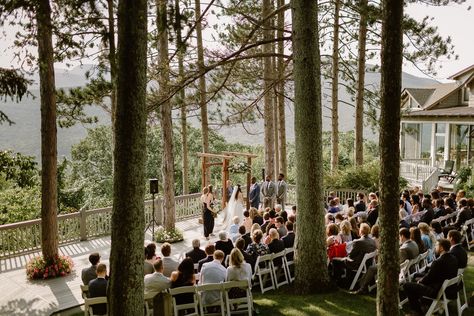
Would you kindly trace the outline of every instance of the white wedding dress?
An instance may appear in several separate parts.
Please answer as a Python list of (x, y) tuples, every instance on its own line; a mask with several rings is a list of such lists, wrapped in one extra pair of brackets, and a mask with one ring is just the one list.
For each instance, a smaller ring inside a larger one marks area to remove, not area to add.
[(236, 196), (238, 187), (234, 186), (233, 190), (232, 195), (227, 206), (223, 211), (224, 216), (222, 221), (223, 229), (227, 231), (233, 223), (233, 217), (238, 216), (240, 220), (239, 225), (242, 225), (244, 216), (243, 215), (244, 210), (243, 199), (240, 192), (240, 196)]

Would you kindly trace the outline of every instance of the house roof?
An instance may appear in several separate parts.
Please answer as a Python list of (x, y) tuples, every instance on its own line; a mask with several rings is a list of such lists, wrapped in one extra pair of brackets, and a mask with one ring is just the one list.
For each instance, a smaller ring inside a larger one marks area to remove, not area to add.
[(432, 93), (430, 97), (423, 106), (424, 109), (430, 109), (456, 91), (457, 91), (457, 89), (461, 87), (461, 86), (460, 82), (452, 82), (454, 83), (450, 83), (440, 84), (434, 87), (435, 91)]
[(436, 89), (434, 88), (406, 88), (406, 90), (417, 102), (422, 108), (423, 106)]
[(403, 117), (410, 118), (436, 117), (448, 117), (452, 118), (456, 117), (469, 118), (474, 118), (474, 107), (463, 106), (461, 107), (455, 107), (438, 109), (426, 110), (414, 111), (404, 114)]
[(465, 74), (466, 73), (474, 70), (474, 64), (470, 66), (469, 66), (462, 70), (449, 77), (448, 78), (448, 79), (455, 80), (459, 77)]

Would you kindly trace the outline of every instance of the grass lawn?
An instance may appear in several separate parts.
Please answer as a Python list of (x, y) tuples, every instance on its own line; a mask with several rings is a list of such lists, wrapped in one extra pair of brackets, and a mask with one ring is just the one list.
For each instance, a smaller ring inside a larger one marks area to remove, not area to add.
[[(365, 316), (376, 314), (376, 304), (375, 291), (370, 295), (352, 295), (347, 292), (341, 290), (326, 294), (308, 295), (296, 295), (292, 293), (294, 289), (293, 285), (281, 287), (281, 289), (260, 294), (259, 292), (254, 292), (254, 303), (260, 315), (269, 315), (273, 316), (284, 315), (298, 316), (335, 315), (361, 315)], [(464, 273), (464, 278), (466, 285), (466, 291), (468, 299), (474, 291), (474, 254), (472, 251), (470, 255), (468, 268)], [(462, 315), (474, 315), (474, 307), (469, 307)], [(453, 309), (453, 315), (457, 314)]]

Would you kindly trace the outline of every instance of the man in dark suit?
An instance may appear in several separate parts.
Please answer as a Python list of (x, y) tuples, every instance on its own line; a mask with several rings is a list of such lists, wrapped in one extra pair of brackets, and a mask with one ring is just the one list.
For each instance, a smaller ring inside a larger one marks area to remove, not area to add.
[(355, 208), (355, 212), (353, 213), (361, 212), (365, 212), (366, 210), (366, 205), (364, 200), (365, 198), (365, 194), (361, 192), (359, 192), (357, 196), (358, 196), (358, 200), (355, 204), (354, 206)]
[[(423, 300), (421, 299), (424, 296), (435, 298), (445, 280), (456, 277), (458, 264), (456, 259), (449, 251), (451, 245), (449, 241), (445, 239), (441, 239), (437, 241), (436, 252), (440, 257), (433, 262), (430, 269), (426, 275), (417, 282), (409, 282), (404, 284), (403, 288), (408, 298), (412, 310), (419, 315), (423, 314), (422, 307)], [(456, 287), (450, 287), (446, 290), (447, 298), (451, 299), (456, 296), (457, 291)]]
[(467, 203), (467, 199), (463, 198), (458, 201), (459, 211), (456, 217), (456, 221), (452, 224), (448, 226), (443, 228), (443, 232), (446, 237), (447, 237), (449, 231), (453, 229), (460, 230), (466, 221), (472, 218), (472, 213)]
[(185, 257), (190, 257), (193, 261), (193, 263), (197, 263), (201, 260), (207, 257), (206, 252), (201, 249), (200, 248), (200, 243), (199, 239), (194, 239), (192, 242), (193, 250), (190, 251), (185, 254), (187, 256)]
[(363, 222), (360, 226), (359, 233), (361, 237), (353, 242), (353, 246), (351, 251), (349, 255), (349, 260), (346, 261), (346, 267), (351, 270), (357, 270), (361, 263), (365, 254), (370, 253), (376, 250), (376, 245), (374, 240), (369, 237), (370, 229), (369, 225)]
[[(273, 228), (269, 230), (269, 235), (271, 239), (271, 241), (268, 245), (269, 251), (271, 253), (278, 253), (284, 250), (285, 246), (283, 241), (279, 239), (279, 235), (277, 229)], [(281, 266), (282, 264), (282, 260), (281, 258), (277, 258), (273, 262), (275, 266)]]
[(458, 264), (458, 269), (465, 269), (467, 265), (468, 258), (466, 250), (462, 247), (462, 236), (460, 232), (456, 230), (452, 230), (448, 232), (448, 239), (450, 242), (451, 246), (449, 252), (451, 254), (455, 257), (456, 257)]
[(252, 184), (250, 188), (249, 194), (249, 198), (250, 206), (256, 208), (257, 210), (259, 209), (260, 199), (260, 187), (257, 181), (256, 177), (252, 177), (251, 182)]
[(198, 272), (200, 272), (203, 264), (206, 263), (211, 262), (214, 260), (213, 255), (215, 251), (215, 247), (214, 244), (208, 244), (205, 248), (205, 252), (207, 256), (207, 257), (203, 259), (198, 262)]
[(420, 221), (430, 225), (434, 217), (434, 211), (432, 207), (432, 203), (430, 199), (428, 199), (424, 198), (422, 204), (423, 210), (426, 212), (421, 216)]
[(281, 238), (284, 243), (286, 249), (287, 248), (293, 248), (294, 244), (295, 236), (295, 234), (293, 230), (293, 224), (291, 221), (287, 221), (285, 225), (288, 231), (286, 236), (284, 236)]
[(239, 228), (240, 239), (241, 237), (244, 241), (245, 242), (244, 249), (247, 249), (247, 246), (252, 243), (252, 240), (250, 236), (250, 232), (246, 233), (246, 229), (244, 225), (241, 225)]
[[(99, 297), (103, 297), (107, 296), (107, 286), (108, 282), (105, 278), (107, 273), (106, 265), (101, 263), (97, 265), (97, 277), (89, 282), (88, 286), (89, 298)], [(107, 304), (98, 304), (92, 306), (94, 315), (107, 315)]]
[(96, 252), (89, 255), (89, 261), (91, 264), (91, 266), (82, 270), (81, 275), (82, 281), (84, 285), (88, 285), (90, 281), (96, 278), (97, 277), (97, 273), (96, 272), (97, 266), (100, 261), (100, 257), (99, 253)]

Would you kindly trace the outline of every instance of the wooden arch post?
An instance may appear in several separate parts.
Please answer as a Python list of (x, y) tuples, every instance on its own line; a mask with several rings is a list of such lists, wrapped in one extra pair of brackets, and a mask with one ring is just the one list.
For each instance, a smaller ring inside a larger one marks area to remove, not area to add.
[[(214, 166), (222, 166), (222, 198), (221, 204), (223, 210), (225, 208), (226, 198), (225, 200), (226, 194), (226, 181), (229, 180), (229, 173), (228, 168), (230, 159), (234, 157), (230, 155), (221, 154), (203, 153), (197, 153), (197, 156), (201, 158), (202, 168), (202, 188), (206, 187), (209, 183), (206, 183), (206, 174), (209, 167)], [(211, 162), (212, 159), (220, 159), (220, 162)]]

